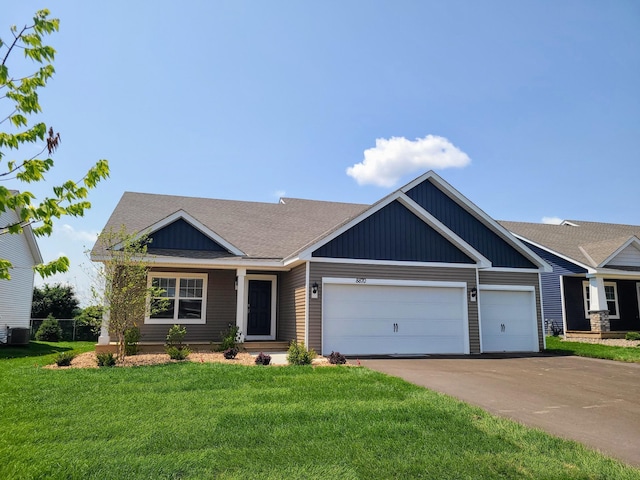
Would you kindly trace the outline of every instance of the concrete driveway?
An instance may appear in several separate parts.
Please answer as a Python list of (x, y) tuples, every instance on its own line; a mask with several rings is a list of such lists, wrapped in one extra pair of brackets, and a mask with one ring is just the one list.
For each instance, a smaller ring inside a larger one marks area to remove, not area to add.
[(400, 377), (412, 383), (451, 395), (500, 416), (507, 417), (529, 426), (537, 427), (560, 437), (574, 440), (640, 468), (640, 365), (570, 356), (563, 357), (539, 355), (515, 357), (483, 356), (474, 357), (433, 357), (422, 359), (373, 359), (359, 360), (363, 366), (391, 375)]

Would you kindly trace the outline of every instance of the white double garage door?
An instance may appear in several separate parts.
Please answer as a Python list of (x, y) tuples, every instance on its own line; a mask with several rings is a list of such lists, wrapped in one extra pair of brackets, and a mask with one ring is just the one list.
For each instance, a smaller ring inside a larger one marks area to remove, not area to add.
[[(350, 355), (403, 354), (470, 354), (468, 311), (469, 294), (465, 283), (452, 282), (402, 281), (392, 280), (325, 278), (323, 282), (323, 317), (322, 350), (325, 355), (335, 351)], [(529, 287), (481, 286), (477, 298), (480, 314), (481, 351), (488, 352), (538, 351), (538, 340), (534, 289)]]

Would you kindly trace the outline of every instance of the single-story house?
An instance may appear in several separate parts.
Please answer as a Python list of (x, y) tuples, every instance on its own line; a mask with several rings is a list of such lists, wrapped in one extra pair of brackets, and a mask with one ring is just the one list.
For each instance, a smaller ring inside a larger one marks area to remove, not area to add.
[(21, 234), (11, 234), (4, 230), (9, 226), (18, 223), (20, 219), (19, 212), (11, 209), (0, 212), (0, 236), (0, 258), (8, 260), (13, 264), (9, 272), (11, 277), (8, 281), (0, 279), (0, 344), (25, 344), (29, 342), (30, 322), (34, 283), (34, 266), (44, 262), (30, 224), (25, 226)]
[[(229, 324), (238, 325), (245, 343), (260, 341), (303, 342), (324, 356), (335, 350), (347, 355), (404, 354), (475, 354), (483, 352), (535, 352), (545, 347), (539, 273), (550, 267), (533, 251), (431, 170), (372, 205), (340, 203), (284, 198), (277, 203), (248, 202), (125, 192), (104, 228), (119, 231), (123, 224), (128, 232), (147, 234), (151, 241), (148, 251), (153, 263), (148, 281), (162, 287), (171, 305), (167, 311), (140, 320), (143, 342), (163, 342), (172, 323), (186, 326), (188, 343), (216, 341)], [(108, 254), (98, 242), (91, 253), (95, 262), (108, 260)], [(98, 344), (107, 345), (110, 341), (106, 318)]]
[(499, 222), (525, 243), (528, 247), (552, 266), (553, 271), (541, 274), (545, 318), (551, 321), (561, 322), (567, 336), (620, 336), (629, 331), (640, 331), (640, 226), (591, 222), (574, 220), (566, 220), (559, 225), (513, 222)]

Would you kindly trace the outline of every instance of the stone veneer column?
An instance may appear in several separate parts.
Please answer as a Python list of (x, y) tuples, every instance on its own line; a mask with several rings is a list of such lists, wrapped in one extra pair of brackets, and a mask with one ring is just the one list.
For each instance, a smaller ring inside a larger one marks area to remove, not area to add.
[(594, 332), (610, 332), (610, 327), (609, 310), (590, 310), (589, 312), (591, 331)]

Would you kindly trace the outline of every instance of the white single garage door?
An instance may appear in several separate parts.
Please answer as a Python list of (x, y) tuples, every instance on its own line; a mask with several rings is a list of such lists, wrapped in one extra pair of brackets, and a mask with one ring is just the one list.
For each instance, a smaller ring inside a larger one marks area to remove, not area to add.
[(533, 289), (511, 290), (500, 289), (496, 287), (481, 286), (479, 297), (482, 346), (482, 352), (524, 352), (539, 351), (535, 299), (535, 293)]
[[(323, 286), (323, 354), (327, 355), (334, 350), (349, 355), (450, 353), (455, 354), (469, 353), (466, 289), (465, 284), (449, 283), (445, 286), (435, 285), (428, 282), (398, 282), (357, 279), (360, 283), (330, 283), (325, 279)], [(344, 282), (349, 280), (339, 279)]]

